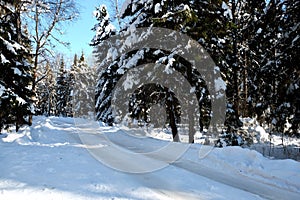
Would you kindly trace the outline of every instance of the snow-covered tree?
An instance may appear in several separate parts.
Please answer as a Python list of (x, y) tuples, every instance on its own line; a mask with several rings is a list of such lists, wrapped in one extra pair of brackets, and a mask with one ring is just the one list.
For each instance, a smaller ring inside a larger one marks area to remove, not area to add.
[(66, 117), (67, 115), (67, 106), (69, 90), (67, 82), (67, 73), (64, 59), (65, 58), (61, 57), (59, 69), (57, 76), (56, 85), (56, 93), (57, 97), (56, 110), (56, 115)]
[[(278, 73), (282, 75), (279, 80), (279, 85), (278, 92), (280, 96), (278, 99), (277, 116), (279, 124), (280, 130), (284, 132), (288, 135), (295, 135), (300, 136), (300, 86), (299, 81), (300, 73), (300, 69), (299, 65), (300, 61), (299, 55), (300, 43), (300, 38), (299, 34), (300, 30), (299, 14), (300, 10), (300, 2), (295, 0), (287, 0), (283, 2), (283, 10), (284, 14), (281, 18), (281, 36), (279, 42), (278, 49), (276, 53), (279, 60), (277, 64), (280, 70)], [(290, 128), (287, 124), (291, 124)]]
[(263, 27), (262, 16), (264, 12), (265, 5), (265, 1), (251, 1), (239, 0), (237, 1), (232, 1), (222, 2), (223, 14), (228, 27), (222, 29), (226, 31), (223, 45), (221, 61), (218, 65), (219, 65), (227, 83), (227, 88), (226, 95), (228, 99), (228, 105), (226, 121), (227, 131), (231, 133), (234, 132), (242, 125), (239, 117), (254, 116), (256, 112), (253, 112), (253, 93), (256, 88), (255, 87), (253, 78), (255, 75), (255, 71), (260, 67), (259, 63), (261, 58), (259, 52), (260, 48), (258, 47), (257, 40), (254, 39), (260, 31), (260, 27)]
[(95, 17), (98, 22), (92, 29), (94, 32), (95, 30), (95, 35), (91, 42), (91, 46), (96, 46), (100, 44), (103, 41), (109, 38), (110, 36), (115, 34), (116, 30), (115, 26), (111, 23), (110, 18), (106, 5), (102, 5), (98, 7), (97, 7), (95, 11), (93, 13)]
[(56, 77), (54, 73), (50, 63), (48, 62), (45, 67), (43, 71), (43, 76), (44, 74), (43, 80), (39, 81), (37, 87), (37, 95), (38, 101), (36, 104), (36, 109), (37, 114), (49, 116), (55, 115), (56, 109), (56, 97), (57, 99), (56, 90), (56, 82), (55, 77)]
[[(202, 100), (198, 102), (201, 108), (202, 116), (200, 124), (202, 129), (204, 125), (208, 123), (210, 113), (208, 93), (204, 82), (199, 73), (194, 69), (190, 63), (186, 63), (186, 61), (178, 56), (173, 52), (169, 52), (162, 50), (158, 52), (154, 49), (140, 49), (121, 56), (101, 74), (97, 87), (96, 96), (97, 101), (96, 105), (97, 117), (100, 120), (110, 123), (114, 121), (110, 105), (111, 101), (112, 90), (117, 82), (127, 70), (141, 64), (150, 63), (161, 63), (178, 71), (189, 81), (192, 87), (196, 87), (196, 92), (197, 98)], [(193, 9), (184, 2), (153, 1), (152, 1), (131, 1), (121, 12), (121, 17), (124, 19), (129, 21), (128, 26), (123, 27), (122, 31), (129, 30), (134, 27), (147, 27), (156, 26), (170, 28), (186, 33), (192, 28), (194, 28), (197, 21), (197, 18)], [(179, 113), (179, 106), (165, 104), (166, 110), (169, 114), (170, 124), (171, 125), (174, 138), (177, 137), (176, 125), (170, 116), (177, 116), (173, 113)], [(139, 99), (144, 101), (143, 104), (149, 104), (145, 106), (148, 110), (143, 113), (148, 113), (150, 108), (150, 102), (148, 102), (144, 99)], [(160, 88), (150, 87), (150, 88), (154, 94)], [(167, 90), (164, 90), (164, 98), (167, 98)], [(191, 137), (189, 142), (193, 142), (193, 137)], [(149, 91), (145, 89), (144, 93), (149, 93)], [(191, 112), (199, 113), (199, 110)], [(191, 129), (191, 135), (195, 132)], [(147, 96), (144, 94), (140, 94), (140, 96)], [(195, 127), (191, 124), (192, 129)], [(101, 46), (97, 49), (101, 50)], [(139, 79), (139, 77), (135, 77), (135, 79)], [(173, 112), (171, 115), (169, 111)]]
[[(260, 66), (257, 68), (253, 77), (253, 85), (251, 93), (251, 98), (254, 112), (258, 117), (260, 122), (270, 125), (270, 133), (281, 133), (285, 132), (291, 134), (299, 133), (299, 128), (297, 124), (299, 124), (299, 98), (297, 98), (298, 91), (299, 73), (298, 66), (299, 60), (298, 56), (299, 48), (299, 37), (297, 33), (299, 32), (299, 21), (298, 17), (299, 5), (298, 1), (281, 1), (273, 0), (268, 2), (265, 11), (262, 16), (262, 22), (257, 28), (257, 34), (253, 40), (255, 44), (257, 56), (260, 56), (259, 63)], [(286, 129), (287, 121), (293, 125)]]
[[(236, 139), (241, 137), (235, 135), (241, 125), (240, 117), (257, 117), (260, 122), (272, 124), (274, 131), (281, 132), (286, 131), (295, 134), (299, 129), (299, 72), (298, 68), (299, 58), (299, 21), (298, 17), (299, 9), (299, 2), (294, 0), (247, 1), (243, 0), (233, 1), (215, 1), (211, 2), (203, 1), (134, 0), (125, 2), (125, 6), (119, 13), (124, 26), (120, 27), (121, 33), (140, 27), (162, 27), (172, 29), (186, 34), (201, 44), (207, 51), (215, 62), (215, 69), (221, 70), (221, 74), (227, 85), (226, 94), (228, 100), (225, 126), (227, 134)], [(182, 74), (195, 89), (196, 98), (203, 100), (198, 102), (201, 109), (200, 127), (206, 127), (211, 117), (210, 106), (210, 98), (204, 81), (190, 65), (173, 52), (159, 51), (145, 48), (133, 51), (112, 59), (111, 65), (104, 69), (99, 64), (99, 79), (96, 92), (96, 104), (97, 118), (110, 124), (114, 122), (111, 106), (112, 92), (117, 82), (127, 71), (135, 66), (151, 62), (167, 65), (173, 59), (171, 67)], [(143, 118), (146, 122), (150, 107), (154, 103), (146, 99), (153, 92), (160, 91), (159, 87), (152, 87), (140, 86), (132, 100), (131, 114), (135, 117)], [(97, 50), (101, 55), (101, 42), (105, 40), (112, 35), (110, 31), (105, 31), (108, 26), (108, 18), (103, 17), (101, 21), (103, 26), (99, 26), (100, 37), (96, 35), (93, 41), (98, 37)], [(102, 8), (103, 14), (97, 16), (106, 16), (107, 10)], [(288, 123), (290, 131), (286, 128)]]
[(21, 21), (21, 10), (23, 3), (22, 1), (10, 1), (4, 0), (0, 2), (0, 130), (9, 126), (10, 125), (15, 125), (17, 131), (22, 124), (30, 124), (28, 117), (32, 112), (32, 103), (31, 98), (33, 94), (31, 90), (33, 81), (30, 50), (30, 43), (29, 39), (23, 31)]
[(75, 81), (75, 76), (77, 72), (77, 68), (78, 62), (77, 54), (75, 54), (73, 59), (73, 63), (71, 66), (70, 70), (67, 72), (65, 80), (66, 87), (66, 91), (67, 90), (65, 94), (66, 104), (66, 115), (69, 117), (73, 117), (73, 100), (74, 90), (73, 92)]
[[(72, 111), (75, 117), (93, 117), (90, 113), (94, 113), (95, 107), (95, 95), (94, 91), (95, 85), (94, 86), (95, 81), (94, 78), (95, 74), (93, 68), (87, 64), (83, 51), (78, 61), (74, 62), (74, 64), (71, 69), (69, 75), (70, 76), (72, 77), (73, 81), (71, 87), (71, 93), (70, 91), (72, 106)], [(75, 57), (74, 60), (75, 61)]]

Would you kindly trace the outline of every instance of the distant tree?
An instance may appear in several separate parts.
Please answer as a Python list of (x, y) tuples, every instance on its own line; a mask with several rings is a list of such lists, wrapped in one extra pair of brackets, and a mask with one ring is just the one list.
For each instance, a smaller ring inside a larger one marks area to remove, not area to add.
[(72, 103), (72, 110), (73, 114), (77, 117), (83, 117), (87, 118), (92, 117), (91, 114), (94, 113), (95, 107), (95, 96), (94, 91), (95, 73), (93, 68), (89, 66), (88, 65), (83, 52), (82, 53), (78, 61), (74, 63), (69, 74), (73, 76), (73, 83), (71, 87), (72, 89), (71, 93)]
[(45, 79), (44, 77), (43, 80), (42, 80), (38, 82), (36, 93), (37, 92), (38, 103), (37, 101), (36, 106), (37, 114), (49, 116), (55, 115), (56, 109), (56, 97), (57, 99), (56, 90), (56, 84), (55, 75), (52, 68), (50, 63), (48, 61), (47, 63), (44, 70)]
[(69, 90), (67, 82), (66, 83), (67, 77), (67, 72), (65, 68), (65, 64), (64, 59), (65, 58), (61, 57), (59, 70), (57, 75), (56, 86), (57, 103), (56, 104), (56, 115), (66, 117), (67, 115), (67, 102), (68, 94)]
[(75, 77), (77, 72), (76, 67), (77, 69), (78, 61), (77, 54), (75, 54), (73, 59), (73, 63), (71, 66), (70, 70), (67, 72), (66, 77), (66, 86), (67, 90), (65, 96), (66, 94), (66, 115), (69, 117), (73, 117), (73, 111), (74, 113), (73, 106), (74, 106), (73, 103), (74, 90), (75, 80), (76, 82)]

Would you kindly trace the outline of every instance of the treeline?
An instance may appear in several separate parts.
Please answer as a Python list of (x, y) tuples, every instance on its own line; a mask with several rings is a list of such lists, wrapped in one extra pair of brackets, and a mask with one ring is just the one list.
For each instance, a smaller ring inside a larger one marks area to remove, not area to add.
[[(116, 18), (121, 25), (118, 31), (111, 22), (114, 16), (110, 18), (106, 6), (98, 7), (97, 14), (99, 23), (95, 27), (96, 35), (93, 41), (98, 50), (96, 53), (101, 56), (101, 45), (105, 45), (104, 41), (110, 36), (125, 33), (133, 28), (146, 27), (161, 27), (171, 29), (186, 34), (201, 44), (208, 52), (221, 72), (223, 79), (226, 83), (227, 109), (224, 129), (226, 134), (232, 138), (242, 124), (239, 118), (244, 117), (256, 118), (260, 124), (268, 127), (269, 134), (278, 133), (283, 133), (290, 136), (299, 136), (300, 112), (300, 79), (299, 56), (299, 32), (300, 28), (299, 17), (300, 2), (296, 0), (245, 1), (247, 0), (225, 1), (155, 0), (141, 1), (128, 1), (121, 11), (115, 10)], [(172, 58), (172, 67), (183, 74), (187, 74), (187, 66), (169, 52), (160, 52), (150, 49), (144, 49), (139, 51), (134, 51), (113, 59), (112, 64), (103, 69), (104, 65), (99, 65), (100, 75), (96, 94), (97, 102), (96, 106), (97, 118), (110, 124), (114, 122), (115, 118), (111, 105), (113, 89), (123, 74), (136, 66), (129, 63), (141, 64), (149, 62), (167, 64)], [(131, 102), (134, 108), (130, 111), (130, 116), (143, 121), (147, 121), (152, 105), (159, 103), (167, 109), (169, 123), (179, 117), (177, 113), (180, 108), (174, 100), (170, 110), (166, 104), (164, 98), (170, 95), (167, 90), (164, 91), (165, 95), (157, 96), (153, 100), (145, 99), (136, 99), (158, 91), (162, 90), (160, 84), (156, 87), (148, 87), (142, 86), (136, 91), (137, 95), (133, 98), (137, 102)], [(204, 87), (203, 82), (187, 78), (191, 85), (203, 85), (195, 91), (198, 99), (202, 99), (200, 126), (200, 130), (207, 126), (212, 113), (207, 110), (210, 95), (202, 91)], [(192, 73), (194, 77), (199, 76)]]
[[(19, 127), (25, 124), (32, 125), (32, 116), (35, 114), (41, 114), (70, 115), (68, 111), (62, 110), (62, 105), (66, 104), (52, 93), (58, 93), (62, 91), (61, 85), (66, 77), (71, 77), (64, 75), (63, 62), (59, 73), (56, 79), (56, 74), (51, 72), (52, 65), (51, 61), (55, 57), (54, 48), (57, 43), (65, 45), (68, 44), (58, 39), (60, 34), (62, 34), (62, 24), (66, 22), (70, 22), (76, 19), (78, 15), (78, 11), (74, 0), (38, 0), (34, 1), (20, 0), (1, 0), (0, 3), (0, 131), (11, 126), (15, 126), (18, 132)], [(41, 71), (44, 66), (48, 70)], [(42, 87), (47, 85), (48, 83), (49, 87)], [(49, 98), (44, 95), (47, 93)]]
[[(85, 117), (84, 113), (80, 114), (80, 110), (87, 108), (91, 112), (95, 106), (90, 104), (94, 103), (94, 96), (90, 97), (90, 86), (93, 81), (94, 72), (93, 67), (88, 65), (83, 52), (78, 60), (76, 53), (71, 65), (66, 62), (63, 56), (59, 56), (51, 62), (46, 62), (45, 66), (40, 66), (39, 68), (40, 76), (39, 74), (40, 79), (37, 83), (37, 88), (36, 92), (37, 98), (35, 102), (35, 115), (55, 116), (70, 117), (78, 116)], [(91, 97), (93, 99), (88, 102)], [(76, 88), (76, 84), (79, 88)]]

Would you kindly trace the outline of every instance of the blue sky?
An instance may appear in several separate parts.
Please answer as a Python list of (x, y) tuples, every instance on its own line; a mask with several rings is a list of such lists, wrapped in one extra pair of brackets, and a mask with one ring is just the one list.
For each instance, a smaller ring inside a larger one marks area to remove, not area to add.
[(95, 34), (91, 29), (94, 25), (96, 23), (96, 19), (94, 18), (92, 13), (96, 9), (94, 8), (106, 2), (102, 0), (79, 0), (77, 1), (78, 3), (80, 12), (80, 16), (78, 20), (68, 25), (65, 25), (64, 30), (65, 30), (65, 34), (64, 35), (60, 37), (63, 41), (70, 42), (70, 47), (69, 49), (62, 46), (57, 47), (57, 50), (67, 55), (73, 55), (76, 53), (80, 55), (83, 50), (86, 55), (90, 55), (92, 52), (92, 47), (89, 46), (89, 43)]

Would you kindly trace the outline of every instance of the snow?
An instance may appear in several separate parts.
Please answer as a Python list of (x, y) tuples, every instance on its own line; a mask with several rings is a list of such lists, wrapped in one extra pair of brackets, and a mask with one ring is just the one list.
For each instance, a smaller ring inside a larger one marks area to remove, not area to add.
[(260, 27), (257, 31), (257, 34), (259, 34), (263, 31), (262, 30)]
[(3, 42), (7, 49), (13, 53), (14, 55), (18, 55), (17, 54), (15, 50), (14, 45), (9, 42), (0, 36), (0, 39), (4, 41)]
[(120, 16), (124, 15), (125, 12), (128, 6), (130, 5), (131, 1), (129, 0), (125, 0), (120, 10)]
[(223, 1), (222, 4), (222, 9), (226, 10), (225, 11), (224, 14), (225, 18), (227, 15), (230, 19), (234, 18), (232, 16), (232, 12), (228, 5)]
[(22, 74), (22, 72), (17, 68), (13, 68), (14, 70), (14, 74), (21, 76)]
[[(10, 42), (6, 40), (2, 37), (0, 35), (0, 40), (2, 40), (7, 49), (15, 55), (17, 55), (16, 49), (17, 50), (23, 49), (26, 50), (24, 47), (17, 43), (13, 41), (12, 41), (13, 43)], [(5, 57), (1, 54), (1, 59), (5, 60), (4, 61), (5, 64), (6, 60)]]
[(160, 13), (158, 12), (162, 11), (162, 8), (160, 3), (156, 3), (154, 12), (156, 13), (154, 14)]
[(216, 98), (218, 99), (223, 97), (225, 92), (224, 92), (226, 89), (226, 84), (224, 80), (220, 77), (218, 77), (218, 78), (214, 80), (214, 82), (215, 86), (214, 84), (216, 94)]
[(292, 42), (292, 46), (294, 46), (297, 41), (298, 40), (300, 36), (298, 34), (293, 40)]
[(2, 96), (5, 91), (5, 87), (0, 84), (0, 96)]
[[(95, 10), (94, 12), (93, 10), (93, 15), (94, 17), (98, 18), (103, 14), (97, 10)], [(106, 5), (102, 5), (104, 4), (100, 5), (99, 9), (102, 11), (107, 11), (107, 9)], [(104, 16), (104, 18), (105, 20), (109, 20), (109, 16), (110, 17), (108, 12), (106, 12), (106, 16)]]
[(133, 88), (134, 85), (138, 83), (138, 80), (137, 82), (135, 74), (131, 74), (129, 73), (127, 74), (126, 75), (126, 79), (123, 84), (123, 87), (125, 91), (126, 91)]
[(263, 128), (264, 127), (258, 126), (256, 126), (254, 130), (258, 133), (260, 142), (265, 142), (269, 141), (269, 134), (267, 133), (266, 132)]
[(1, 55), (1, 61), (3, 64), (8, 63), (10, 63), (9, 60), (8, 61), (2, 53)]
[(131, 11), (131, 12), (135, 12), (137, 8), (137, 5), (142, 5), (144, 6), (146, 10), (151, 9), (153, 6), (153, 0), (125, 0), (123, 3), (123, 4), (120, 10), (120, 16), (124, 15), (126, 10), (130, 4), (132, 6)]
[[(214, 148), (198, 144), (189, 145), (164, 141), (152, 138), (152, 134), (165, 135), (152, 130), (145, 136), (138, 136), (139, 130), (122, 129), (122, 127), (108, 127), (101, 125), (95, 130), (89, 121), (69, 118), (49, 117), (34, 117), (33, 125), (29, 127), (23, 127), (19, 133), (5, 132), (0, 136), (0, 158), (1, 162), (0, 169), (0, 199), (79, 199), (83, 200), (90, 199), (218, 199), (299, 199), (300, 193), (300, 163), (292, 160), (270, 160), (254, 150), (244, 149), (238, 147)], [(144, 167), (159, 163), (165, 164), (163, 168), (146, 173), (128, 173), (113, 169), (98, 160), (90, 153), (92, 149), (105, 151), (107, 157), (112, 157), (123, 166), (131, 166)], [(156, 154), (153, 158), (138, 152), (147, 152), (159, 149), (168, 145), (173, 145), (174, 149), (187, 149), (175, 162), (167, 160), (175, 151)], [(120, 151), (134, 153), (136, 157), (124, 159), (119, 155), (105, 150), (117, 146)], [(82, 141), (82, 136), (93, 138), (94, 146), (85, 146)], [(143, 164), (140, 159), (149, 161)]]

